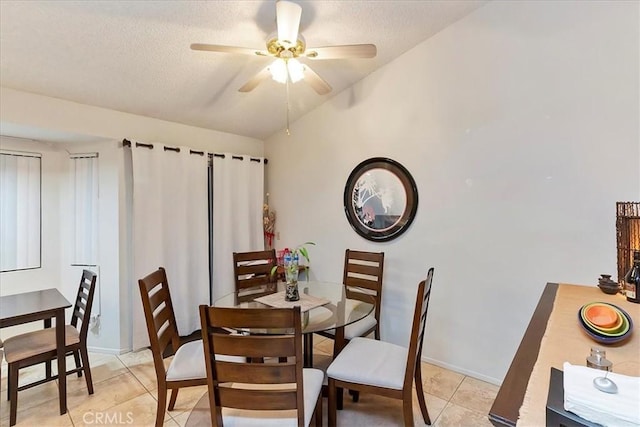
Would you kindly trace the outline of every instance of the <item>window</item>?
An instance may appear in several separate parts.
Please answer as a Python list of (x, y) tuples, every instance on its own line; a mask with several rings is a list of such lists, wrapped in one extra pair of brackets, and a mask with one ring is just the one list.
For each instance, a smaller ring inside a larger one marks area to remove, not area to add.
[(2, 151), (0, 155), (0, 272), (10, 271), (37, 268), (41, 267), (41, 156), (36, 154)]
[(80, 154), (71, 156), (72, 167), (73, 191), (74, 197), (73, 201), (74, 223), (73, 229), (74, 235), (73, 254), (72, 265), (96, 265), (98, 260), (98, 154)]

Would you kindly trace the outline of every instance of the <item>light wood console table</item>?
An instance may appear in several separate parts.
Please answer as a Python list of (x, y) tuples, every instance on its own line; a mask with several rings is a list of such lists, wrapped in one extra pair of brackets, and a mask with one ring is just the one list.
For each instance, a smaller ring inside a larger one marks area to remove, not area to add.
[[(597, 346), (606, 350), (608, 359), (613, 363), (614, 372), (626, 375), (636, 376), (640, 375), (640, 337), (637, 333), (630, 333), (624, 341), (613, 344), (600, 344), (585, 332), (578, 319), (580, 308), (587, 303), (597, 301), (613, 304), (623, 310), (633, 321), (634, 326), (640, 325), (640, 305), (627, 301), (622, 294), (610, 295), (602, 293), (596, 286), (547, 283), (518, 349), (492, 407), (489, 413), (489, 419), (496, 426), (535, 426), (544, 425), (550, 387), (552, 369), (561, 370), (565, 362), (575, 365), (585, 365), (590, 348)], [(586, 425), (586, 421), (582, 420), (580, 425)]]

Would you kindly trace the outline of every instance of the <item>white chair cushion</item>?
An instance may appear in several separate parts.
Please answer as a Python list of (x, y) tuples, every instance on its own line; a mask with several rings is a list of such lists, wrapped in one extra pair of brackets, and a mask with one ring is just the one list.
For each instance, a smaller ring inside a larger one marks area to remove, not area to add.
[[(297, 426), (297, 415), (296, 410), (255, 411), (230, 408), (222, 408), (223, 424), (227, 427), (266, 427), (271, 426), (275, 427), (292, 426)], [(324, 374), (321, 370), (306, 367), (303, 371), (304, 401), (304, 418), (305, 426), (309, 425), (315, 409), (316, 402), (321, 391)], [(251, 385), (243, 384), (243, 388), (262, 388), (266, 385), (253, 384)], [(278, 388), (288, 388), (292, 385), (278, 385)]]
[[(373, 313), (372, 313), (356, 322), (352, 323), (348, 325), (344, 328), (345, 339), (350, 340), (356, 337), (361, 337), (364, 333), (368, 331), (375, 326), (377, 322)], [(330, 335), (335, 335), (335, 328), (327, 331)]]
[[(205, 378), (207, 377), (204, 355), (203, 340), (197, 340), (184, 344), (179, 347), (170, 364), (166, 374), (166, 381), (174, 381)], [(243, 362), (246, 360), (242, 357), (230, 356), (220, 356), (216, 355), (216, 360), (221, 360), (235, 362)]]
[(356, 337), (349, 342), (327, 369), (327, 377), (355, 383), (402, 390), (408, 355), (408, 349), (391, 343), (365, 338)]
[(184, 344), (178, 348), (167, 370), (166, 381), (173, 381), (193, 379), (206, 378), (206, 369), (204, 355), (203, 340), (198, 340)]

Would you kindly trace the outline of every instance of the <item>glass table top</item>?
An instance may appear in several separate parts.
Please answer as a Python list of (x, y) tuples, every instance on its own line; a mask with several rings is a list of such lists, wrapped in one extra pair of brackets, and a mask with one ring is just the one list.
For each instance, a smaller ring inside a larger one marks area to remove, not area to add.
[[(374, 298), (364, 289), (349, 287), (350, 293), (357, 292), (362, 295), (363, 302), (359, 299), (348, 298), (345, 285), (338, 283), (315, 281), (302, 281), (298, 283), (300, 296), (303, 301), (307, 295), (315, 299), (321, 299), (320, 303), (325, 303), (303, 311), (302, 316), (302, 330), (303, 334), (325, 331), (348, 325), (362, 319), (372, 313), (374, 306)], [(266, 308), (271, 306), (256, 300), (266, 296), (277, 299), (276, 294), (281, 295), (284, 306), (303, 305), (292, 302), (284, 303), (284, 296), (285, 282), (280, 282), (275, 286), (270, 287), (264, 286), (250, 288), (228, 294), (214, 301), (213, 307), (262, 308)], [(282, 333), (282, 330), (251, 329), (246, 331), (255, 334), (273, 334)]]

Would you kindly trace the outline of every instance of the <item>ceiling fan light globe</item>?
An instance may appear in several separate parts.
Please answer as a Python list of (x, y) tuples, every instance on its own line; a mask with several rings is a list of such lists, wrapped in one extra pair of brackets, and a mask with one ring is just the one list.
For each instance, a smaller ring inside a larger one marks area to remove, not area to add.
[(270, 72), (273, 80), (277, 82), (282, 84), (286, 83), (288, 77), (287, 66), (284, 60), (280, 59), (276, 59), (268, 68), (269, 72)]
[(304, 67), (302, 63), (295, 59), (289, 59), (287, 62), (287, 66), (289, 77), (292, 83), (296, 83), (304, 78)]

